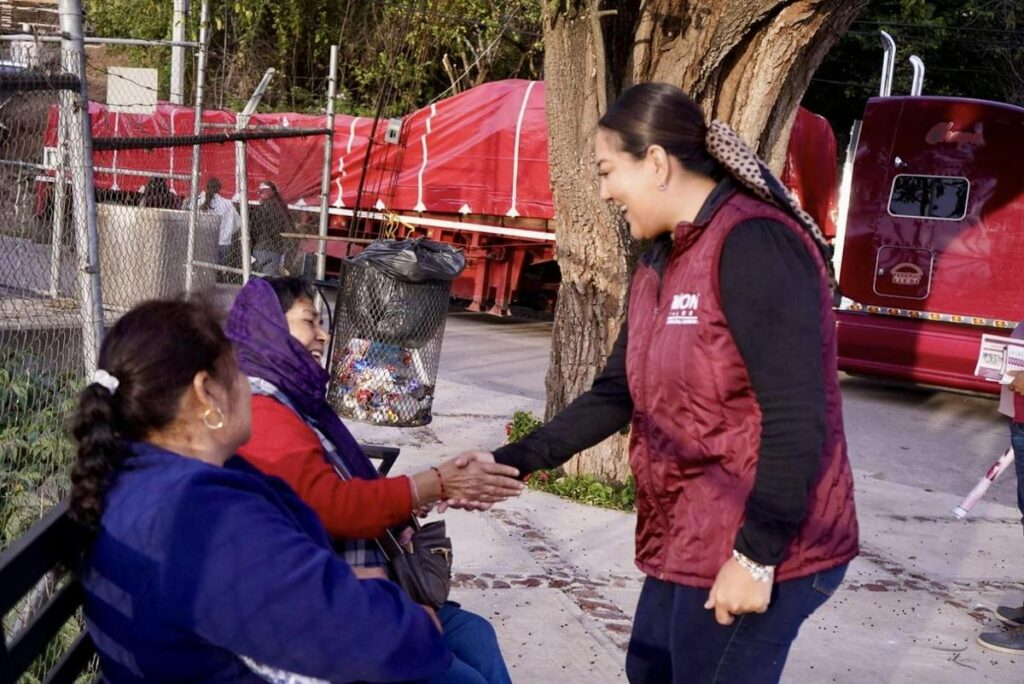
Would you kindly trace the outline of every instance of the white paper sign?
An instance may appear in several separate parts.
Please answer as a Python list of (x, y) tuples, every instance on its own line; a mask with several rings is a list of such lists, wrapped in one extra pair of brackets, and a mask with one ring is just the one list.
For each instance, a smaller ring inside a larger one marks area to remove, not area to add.
[(973, 374), (993, 382), (1006, 382), (1007, 373), (1013, 371), (1024, 371), (1024, 339), (1016, 339), (1007, 337), (985, 334), (982, 338), (977, 363)]

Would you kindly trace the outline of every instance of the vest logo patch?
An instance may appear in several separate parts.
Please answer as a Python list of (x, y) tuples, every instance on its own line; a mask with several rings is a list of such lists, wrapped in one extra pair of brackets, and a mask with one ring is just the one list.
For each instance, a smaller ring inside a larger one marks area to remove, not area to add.
[(682, 293), (673, 295), (670, 309), (666, 322), (667, 325), (694, 325), (698, 324), (697, 310), (699, 305), (699, 294), (691, 293)]

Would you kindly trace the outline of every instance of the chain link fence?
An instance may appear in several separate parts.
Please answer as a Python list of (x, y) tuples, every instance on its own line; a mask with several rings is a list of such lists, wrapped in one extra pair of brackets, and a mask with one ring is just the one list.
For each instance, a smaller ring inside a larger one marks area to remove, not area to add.
[[(86, 178), (91, 167), (86, 141), (87, 120), (80, 105), (82, 49), (56, 42), (42, 43), (0, 42), (0, 550), (13, 542), (66, 494), (73, 448), (65, 433), (66, 420), (95, 361), (105, 313), (95, 265), (95, 233), (88, 218), (92, 201)], [(18, 636), (32, 617), (68, 579), (52, 572), (18, 605), (2, 618), (4, 634)], [(22, 681), (38, 681), (47, 665), (61, 656), (82, 626), (78, 613), (63, 626), (60, 634)]]
[[(72, 449), (64, 430), (80, 389), (92, 372), (105, 326), (142, 301), (204, 290), (226, 305), (245, 279), (260, 275), (316, 275), (319, 217), (316, 205), (303, 206), (320, 191), (326, 132), (324, 117), (211, 111), (161, 102), (155, 71), (87, 64), (57, 41), (0, 41), (0, 332), (0, 549), (6, 547), (66, 494)], [(88, 118), (79, 103), (81, 73), (92, 83), (102, 83), (106, 102), (89, 102)]]
[[(77, 98), (79, 66), (78, 55), (52, 44), (43, 47), (4, 42), (0, 46), (0, 276), (0, 548), (6, 546), (63, 496), (67, 486), (66, 474), (72, 451), (63, 434), (64, 422), (96, 354), (97, 302), (93, 301), (94, 274), (87, 272), (89, 238), (80, 205), (84, 188), (75, 190), (71, 181), (86, 168), (80, 116), (75, 115), (73, 104)], [(49, 135), (53, 140), (49, 149), (44, 143)]]

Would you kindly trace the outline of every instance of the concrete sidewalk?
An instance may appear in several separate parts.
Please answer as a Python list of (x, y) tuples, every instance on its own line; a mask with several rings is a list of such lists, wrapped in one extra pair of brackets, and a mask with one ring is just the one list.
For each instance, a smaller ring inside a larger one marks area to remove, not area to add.
[[(974, 641), (978, 631), (995, 624), (990, 611), (1001, 601), (1024, 598), (1024, 545), (1016, 509), (982, 502), (966, 522), (956, 521), (949, 512), (956, 502), (948, 495), (882, 480), (858, 471), (856, 480), (862, 547), (840, 591), (803, 628), (791, 654), (784, 681), (789, 683), (876, 682), (946, 684), (1024, 681), (1024, 660), (983, 650)], [(455, 600), (492, 620), (516, 682), (623, 682), (624, 652), (643, 576), (632, 566), (634, 516), (577, 504), (548, 494), (530, 491), (484, 515), (453, 511), (445, 515), (455, 546)], [(504, 425), (516, 409), (543, 413), (541, 400), (448, 380), (441, 369), (433, 424), (423, 428), (402, 430), (350, 424), (361, 441), (403, 446), (396, 472), (415, 470), (469, 448), (494, 447), (504, 440)]]

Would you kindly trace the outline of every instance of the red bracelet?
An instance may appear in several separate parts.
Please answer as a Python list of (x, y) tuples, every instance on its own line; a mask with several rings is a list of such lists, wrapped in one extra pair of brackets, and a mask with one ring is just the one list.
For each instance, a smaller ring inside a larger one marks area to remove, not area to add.
[(447, 500), (447, 497), (445, 485), (443, 477), (440, 471), (437, 467), (431, 466), (430, 465), (430, 469), (436, 473), (438, 479), (440, 490), (440, 500), (443, 501)]

